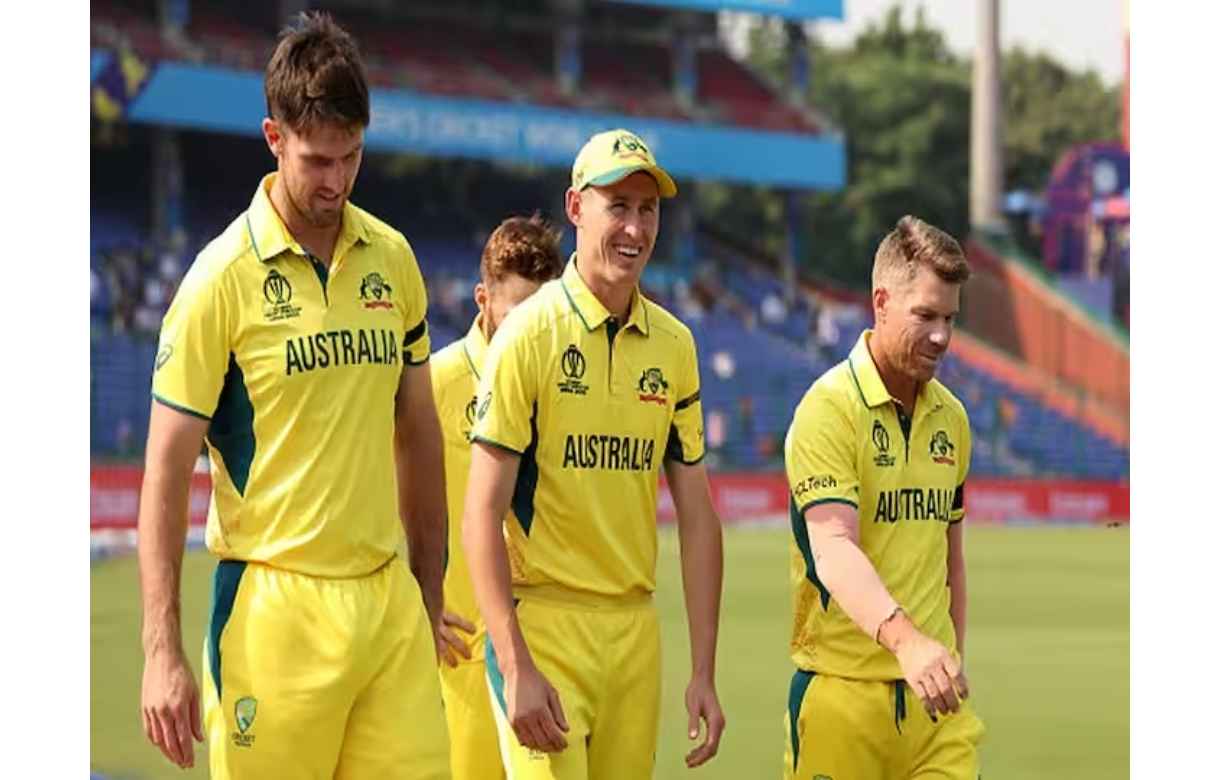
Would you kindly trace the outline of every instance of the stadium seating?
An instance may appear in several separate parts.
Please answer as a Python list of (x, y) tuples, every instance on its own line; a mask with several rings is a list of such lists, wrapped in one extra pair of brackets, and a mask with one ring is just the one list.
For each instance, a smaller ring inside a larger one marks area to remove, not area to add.
[[(348, 10), (338, 15), (360, 42), (372, 85), (414, 90), (433, 94), (571, 107), (677, 120), (710, 121), (777, 131), (818, 134), (820, 127), (801, 112), (785, 104), (747, 68), (716, 48), (698, 53), (699, 108), (684, 107), (672, 94), (670, 52), (662, 45), (598, 37), (583, 44), (583, 84), (572, 96), (561, 93), (554, 75), (554, 39), (545, 24), (495, 27), (454, 19), (434, 18), (395, 25), (392, 32), (382, 23)], [(130, 47), (149, 60), (172, 59), (207, 62), (237, 69), (261, 70), (274, 47), (274, 30), (204, 4), (194, 4), (190, 23), (182, 36), (166, 36), (153, 18), (115, 0), (105, 0), (92, 6), (92, 45), (104, 48)]]

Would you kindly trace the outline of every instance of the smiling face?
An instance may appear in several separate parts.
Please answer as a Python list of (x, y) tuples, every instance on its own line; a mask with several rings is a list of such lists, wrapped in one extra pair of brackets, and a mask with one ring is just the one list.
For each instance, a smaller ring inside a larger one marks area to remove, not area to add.
[(944, 280), (930, 268), (918, 266), (914, 278), (876, 288), (873, 293), (876, 326), (871, 343), (878, 361), (908, 380), (920, 384), (931, 380), (949, 346), (960, 305), (961, 284)]
[(652, 254), (659, 228), (660, 201), (657, 181), (648, 173), (639, 171), (613, 184), (605, 186), (589, 186), (579, 191), (569, 189), (566, 196), (567, 213), (576, 230), (577, 255), (582, 273), (588, 273), (600, 283), (612, 289), (635, 285)]
[(263, 128), (266, 140), (278, 162), (279, 178), (293, 215), (313, 228), (333, 228), (340, 223), (344, 204), (350, 195), (362, 160), (364, 130), (358, 126), (348, 128), (332, 123), (320, 124), (311, 129), (297, 132), (271, 119), (265, 119)]

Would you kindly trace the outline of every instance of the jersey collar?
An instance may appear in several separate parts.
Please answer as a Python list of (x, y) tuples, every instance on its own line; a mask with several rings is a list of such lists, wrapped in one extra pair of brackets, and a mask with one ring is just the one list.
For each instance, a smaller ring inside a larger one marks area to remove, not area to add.
[(482, 312), (476, 317), (462, 343), (463, 354), (476, 380), (481, 381), (480, 372), (488, 345), (482, 329)]
[[(576, 255), (573, 251), (561, 279), (561, 284), (571, 307), (579, 316), (587, 331), (592, 332), (612, 317), (605, 307), (589, 289), (578, 272)], [(649, 335), (649, 325), (647, 309), (644, 298), (637, 285), (633, 291), (629, 317), (625, 327), (633, 327), (645, 336)]]
[[(889, 402), (898, 403), (888, 392), (868, 349), (868, 341), (874, 332), (870, 329), (864, 329), (849, 355), (848, 360), (850, 372), (862, 399), (869, 408), (874, 408)], [(917, 399), (917, 407), (920, 411), (929, 409), (930, 404), (935, 408), (941, 406), (935, 389), (936, 381), (934, 378), (920, 387)]]
[[(289, 232), (272, 205), (270, 198), (270, 191), (278, 174), (274, 172), (264, 176), (258, 187), (246, 214), (247, 232), (257, 257), (265, 263), (288, 250), (303, 257), (307, 254)], [(344, 203), (341, 231), (335, 247), (335, 257), (341, 257), (355, 242), (369, 243), (367, 226), (361, 214), (349, 201)]]

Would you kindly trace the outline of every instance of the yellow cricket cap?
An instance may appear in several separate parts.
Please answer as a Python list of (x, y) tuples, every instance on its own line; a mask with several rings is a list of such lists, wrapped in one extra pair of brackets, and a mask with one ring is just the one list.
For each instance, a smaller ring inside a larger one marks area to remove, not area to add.
[(572, 170), (572, 188), (579, 191), (590, 185), (605, 186), (615, 183), (636, 172), (643, 171), (649, 173), (657, 181), (660, 197), (673, 198), (677, 193), (677, 186), (669, 174), (658, 165), (649, 148), (636, 134), (621, 128), (596, 134), (589, 139), (577, 155)]

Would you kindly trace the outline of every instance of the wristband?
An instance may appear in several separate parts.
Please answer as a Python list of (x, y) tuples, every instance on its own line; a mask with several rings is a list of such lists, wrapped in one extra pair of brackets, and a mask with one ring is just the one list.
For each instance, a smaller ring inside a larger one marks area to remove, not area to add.
[(885, 624), (904, 611), (900, 605), (894, 607), (892, 612), (879, 623), (875, 634), (874, 639), (880, 645), (880, 634)]

